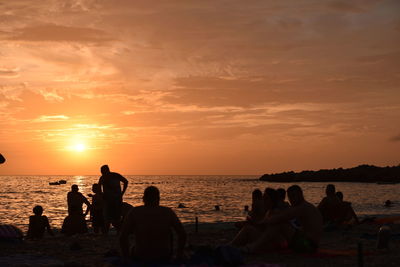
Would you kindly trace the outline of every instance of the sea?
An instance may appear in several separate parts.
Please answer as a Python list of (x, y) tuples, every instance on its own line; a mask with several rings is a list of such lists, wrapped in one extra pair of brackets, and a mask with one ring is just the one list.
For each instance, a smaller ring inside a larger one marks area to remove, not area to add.
[[(183, 223), (194, 223), (197, 216), (199, 223), (209, 223), (232, 222), (243, 220), (246, 216), (243, 206), (251, 206), (251, 192), (257, 188), (263, 190), (267, 187), (287, 189), (293, 183), (280, 183), (260, 181), (259, 176), (251, 175), (234, 176), (230, 175), (207, 175), (195, 176), (177, 175), (139, 176), (124, 176), (129, 180), (129, 185), (123, 200), (134, 206), (142, 205), (143, 192), (146, 187), (152, 185), (158, 187), (161, 193), (161, 199), (160, 204), (174, 209)], [(99, 176), (84, 175), (64, 176), (0, 176), (0, 224), (13, 224), (26, 231), (29, 220), (29, 216), (33, 214), (32, 210), (35, 205), (41, 205), (44, 209), (44, 213), (49, 219), (52, 227), (61, 228), (63, 221), (67, 214), (67, 194), (73, 184), (77, 184), (81, 192), (91, 201), (90, 196), (92, 184), (98, 182)], [(355, 211), (359, 216), (396, 215), (400, 214), (400, 184), (384, 184), (336, 182), (336, 190), (344, 192), (344, 200), (351, 202)], [(305, 199), (314, 204), (318, 204), (324, 195), (325, 188), (328, 183), (319, 183), (302, 182), (297, 184), (303, 188)], [(383, 205), (386, 200), (391, 200), (394, 204), (389, 209)], [(66, 179), (66, 184), (54, 185), (48, 183)], [(177, 208), (181, 203), (185, 208)], [(219, 211), (214, 207), (219, 205)]]

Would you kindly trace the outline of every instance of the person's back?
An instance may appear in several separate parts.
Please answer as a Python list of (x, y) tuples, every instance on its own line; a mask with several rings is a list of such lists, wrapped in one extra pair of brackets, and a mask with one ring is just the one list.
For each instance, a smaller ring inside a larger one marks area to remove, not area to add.
[(302, 202), (304, 203), (298, 205), (297, 208), (301, 209), (296, 218), (300, 224), (302, 230), (308, 238), (312, 240), (318, 245), (323, 231), (323, 225), (322, 221), (323, 221), (321, 214), (317, 208), (312, 204), (306, 201)]
[(324, 223), (333, 223), (337, 221), (340, 217), (340, 210), (342, 205), (340, 201), (336, 195), (336, 191), (334, 185), (330, 184), (326, 186), (326, 197), (324, 197), (320, 203), (319, 202), (318, 208), (323, 218)]
[(121, 232), (120, 239), (121, 249), (124, 257), (128, 257), (129, 253), (129, 241), (128, 237), (131, 232), (135, 237), (135, 245), (132, 257), (138, 261), (151, 262), (168, 262), (172, 256), (172, 229), (178, 234), (178, 255), (182, 254), (184, 245), (186, 241), (186, 234), (180, 221), (173, 210), (167, 207), (159, 206), (159, 190), (155, 187), (151, 186), (145, 189), (144, 199), (145, 205), (132, 208), (124, 221)]
[(83, 209), (82, 207), (84, 203), (88, 205), (89, 206), (90, 205), (88, 201), (84, 195), (77, 191), (79, 190), (79, 189), (77, 185), (72, 185), (71, 187), (71, 191), (67, 193), (67, 198), (68, 210), (69, 214), (77, 214), (82, 215), (83, 213)]
[(134, 229), (135, 241), (135, 248), (134, 255), (139, 258), (144, 260), (159, 259), (159, 260), (168, 259), (171, 255), (172, 250), (171, 246), (172, 230), (173, 225), (179, 224), (175, 213), (169, 208), (161, 206), (150, 207), (146, 206), (140, 206), (132, 209), (129, 215), (129, 220)]
[(33, 210), (35, 214), (29, 217), (29, 223), (27, 236), (28, 238), (39, 239), (43, 238), (46, 228), (50, 235), (53, 235), (53, 232), (51, 231), (48, 218), (46, 216), (42, 215), (44, 209), (40, 206), (34, 206)]

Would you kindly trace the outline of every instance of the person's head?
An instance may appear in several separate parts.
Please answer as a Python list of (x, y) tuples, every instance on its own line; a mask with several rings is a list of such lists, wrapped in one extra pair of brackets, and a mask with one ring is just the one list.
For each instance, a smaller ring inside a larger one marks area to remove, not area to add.
[(335, 195), (336, 190), (334, 185), (333, 184), (329, 184), (326, 186), (326, 190), (325, 191), (327, 196), (331, 196)]
[(267, 209), (272, 209), (276, 207), (278, 200), (278, 195), (276, 190), (272, 188), (267, 187), (264, 192), (263, 198), (264, 196), (264, 202)]
[(78, 185), (74, 184), (71, 186), (71, 191), (74, 192), (78, 192), (79, 190)]
[(143, 201), (146, 207), (147, 206), (155, 206), (159, 205), (160, 197), (160, 193), (157, 187), (153, 186), (149, 186), (144, 190)]
[(103, 175), (109, 173), (110, 171), (109, 166), (108, 165), (105, 165), (101, 166), (101, 172)]
[(281, 188), (277, 189), (277, 191), (278, 197), (280, 201), (284, 201), (286, 197), (286, 190), (284, 188)]
[(96, 183), (92, 185), (92, 192), (95, 193), (100, 193), (101, 192), (100, 187), (100, 185)]
[(300, 186), (296, 185), (292, 185), (287, 189), (287, 193), (290, 204), (293, 206), (297, 205), (304, 201), (303, 191), (302, 190)]
[(43, 210), (42, 206), (38, 205), (33, 208), (33, 212), (36, 216), (37, 215), (41, 216), (43, 212)]
[(339, 192), (336, 192), (336, 196), (340, 199), (339, 200), (343, 201), (343, 197), (344, 197), (342, 192), (341, 191), (337, 191)]
[(263, 197), (262, 191), (258, 189), (255, 189), (252, 193), (252, 198), (253, 202), (255, 200), (261, 200)]

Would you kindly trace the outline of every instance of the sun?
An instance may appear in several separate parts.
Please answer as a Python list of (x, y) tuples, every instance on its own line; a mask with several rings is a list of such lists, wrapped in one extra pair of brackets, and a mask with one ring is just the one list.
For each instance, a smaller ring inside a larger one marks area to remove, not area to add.
[(73, 150), (78, 152), (82, 152), (86, 150), (86, 148), (85, 144), (81, 143), (77, 143), (79, 144), (75, 144), (73, 147)]

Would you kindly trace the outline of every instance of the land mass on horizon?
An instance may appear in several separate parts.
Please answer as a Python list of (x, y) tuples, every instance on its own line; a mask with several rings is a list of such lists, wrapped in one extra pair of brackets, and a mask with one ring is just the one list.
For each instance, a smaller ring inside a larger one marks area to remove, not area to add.
[(377, 166), (364, 164), (356, 167), (344, 169), (343, 168), (327, 169), (323, 169), (316, 171), (305, 170), (300, 172), (296, 172), (292, 171), (279, 173), (267, 174), (262, 175), (259, 179), (263, 181), (276, 182), (355, 182), (378, 183), (400, 183), (400, 164), (396, 166), (379, 167)]

